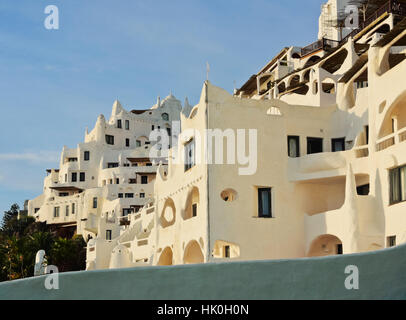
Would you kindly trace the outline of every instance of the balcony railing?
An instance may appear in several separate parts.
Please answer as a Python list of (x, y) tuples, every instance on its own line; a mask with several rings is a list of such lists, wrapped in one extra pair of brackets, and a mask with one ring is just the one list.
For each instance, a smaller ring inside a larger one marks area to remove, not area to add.
[(342, 39), (341, 43), (343, 43), (347, 41), (350, 37), (354, 37), (355, 36), (375, 21), (382, 15), (386, 13), (390, 13), (395, 14), (402, 16), (406, 16), (406, 3), (401, 3), (395, 0), (390, 0), (378, 9), (363, 22), (359, 25), (359, 27), (355, 29), (345, 37)]
[(406, 126), (398, 131), (382, 138), (378, 140), (376, 145), (376, 149), (378, 152), (386, 149), (396, 144), (396, 143), (400, 143), (406, 141)]
[(324, 38), (322, 39), (317, 41), (301, 49), (301, 56), (303, 57), (317, 51), (322, 50), (327, 51), (335, 48), (340, 44), (339, 41), (332, 40), (330, 39)]

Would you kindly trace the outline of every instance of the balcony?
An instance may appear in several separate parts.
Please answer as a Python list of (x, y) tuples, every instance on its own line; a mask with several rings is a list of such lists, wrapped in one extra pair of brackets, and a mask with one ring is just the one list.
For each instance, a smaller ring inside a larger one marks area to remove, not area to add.
[(404, 127), (396, 132), (386, 136), (378, 140), (377, 141), (376, 146), (376, 150), (377, 152), (382, 151), (398, 143), (404, 142), (406, 139), (406, 127)]
[(321, 50), (325, 51), (329, 51), (339, 46), (340, 42), (333, 40), (322, 38), (322, 39), (315, 42), (301, 49), (301, 56), (302, 58), (315, 52)]

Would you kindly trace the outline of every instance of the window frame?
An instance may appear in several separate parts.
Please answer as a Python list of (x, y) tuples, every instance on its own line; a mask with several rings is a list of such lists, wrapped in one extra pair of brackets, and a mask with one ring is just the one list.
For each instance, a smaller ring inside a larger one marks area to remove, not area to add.
[(186, 172), (192, 169), (196, 164), (196, 159), (195, 142), (193, 138), (184, 144), (184, 171)]
[[(345, 137), (343, 138), (332, 138), (331, 141), (331, 148), (332, 152), (341, 152), (346, 151), (345, 148)], [(335, 143), (338, 142), (342, 142), (342, 144), (343, 150), (336, 150), (335, 147)]]
[(84, 161), (89, 161), (90, 159), (90, 151), (84, 151)]
[[(405, 179), (403, 187), (402, 184), (402, 179), (401, 175), (402, 173), (402, 169), (406, 171), (406, 164), (395, 168), (389, 169), (388, 175), (389, 183), (389, 204), (390, 206), (406, 202), (406, 197), (402, 201), (403, 194), (406, 190), (406, 176)], [(394, 191), (395, 191), (394, 187), (395, 187), (392, 182), (393, 181), (392, 176), (396, 171), (398, 176), (397, 181), (397, 186), (396, 186), (398, 194), (398, 200), (394, 200)]]
[(114, 140), (114, 136), (112, 135), (108, 135), (106, 134), (105, 136), (106, 144), (110, 145), (114, 145), (115, 144)]
[[(257, 190), (257, 202), (258, 200), (257, 217), (260, 218), (274, 218), (273, 207), (273, 203), (272, 199), (273, 189), (272, 187), (258, 187)], [(268, 192), (269, 198), (269, 215), (265, 215), (262, 206), (262, 195), (264, 191)]]
[[(289, 135), (287, 138), (288, 148), (288, 157), (292, 158), (296, 158), (300, 157), (300, 136)], [(296, 154), (298, 154), (294, 157), (290, 155), (290, 140), (292, 140), (292, 139), (296, 141)]]

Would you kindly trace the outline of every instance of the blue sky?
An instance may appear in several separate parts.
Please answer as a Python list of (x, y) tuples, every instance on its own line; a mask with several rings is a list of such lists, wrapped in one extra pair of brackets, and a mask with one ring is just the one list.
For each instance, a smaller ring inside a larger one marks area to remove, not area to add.
[[(235, 83), (238, 88), (286, 45), (304, 46), (316, 40), (321, 0), (306, 0), (196, 1), (80, 0), (2, 0), (0, 4), (0, 108), (1, 112), (0, 141), (0, 215), (14, 203), (23, 204), (24, 199), (34, 198), (41, 193), (45, 169), (58, 166), (58, 158), (63, 146), (74, 147), (82, 141), (86, 127), (93, 128), (98, 114), (110, 115), (112, 103), (118, 97), (125, 108), (147, 108), (154, 104), (158, 95), (164, 98), (171, 91), (182, 102), (187, 95), (191, 104), (196, 104), (206, 75), (206, 60), (211, 65), (210, 82), (232, 92)], [(45, 15), (44, 10), (47, 5), (55, 5), (59, 8), (60, 22), (59, 30), (47, 30), (44, 26)]]

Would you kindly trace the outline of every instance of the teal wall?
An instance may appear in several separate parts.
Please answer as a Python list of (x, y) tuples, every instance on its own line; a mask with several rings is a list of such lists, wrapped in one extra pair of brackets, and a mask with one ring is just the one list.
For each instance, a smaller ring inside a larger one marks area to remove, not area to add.
[[(45, 276), (0, 283), (0, 299), (161, 299), (165, 300), (182, 299), (232, 300), (237, 299), (406, 299), (406, 245), (371, 253), (307, 259), (210, 264), (191, 266), (157, 267), (65, 273), (59, 275), (59, 290), (46, 290), (44, 286)], [(359, 290), (346, 290), (344, 284), (347, 275), (343, 272), (348, 265), (358, 265), (360, 286)]]

